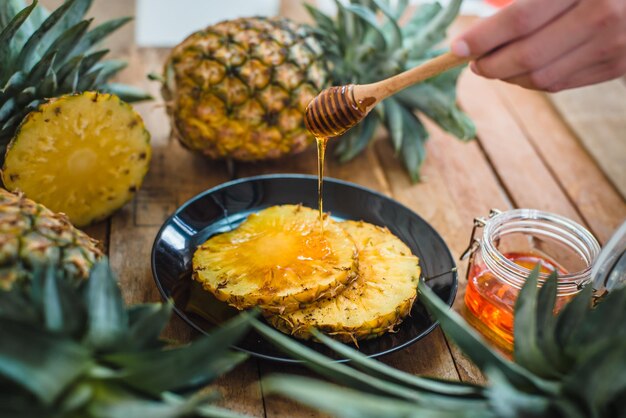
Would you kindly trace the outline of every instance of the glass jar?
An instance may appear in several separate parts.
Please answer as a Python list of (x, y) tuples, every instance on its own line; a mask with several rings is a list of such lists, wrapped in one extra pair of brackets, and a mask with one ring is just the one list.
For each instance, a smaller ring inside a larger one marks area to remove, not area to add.
[[(492, 210), (488, 218), (476, 218), (470, 246), (461, 259), (471, 256), (467, 277), (468, 282), (465, 297), (469, 320), (481, 331), (504, 348), (511, 348), (513, 340), (513, 317), (515, 303), (520, 290), (529, 274), (537, 264), (541, 265), (539, 284), (543, 283), (553, 270), (558, 273), (556, 312), (560, 309), (591, 280), (591, 267), (601, 248), (591, 233), (582, 226), (562, 216), (532, 209), (517, 209), (504, 212)], [(482, 236), (479, 240), (476, 235), (482, 226)]]

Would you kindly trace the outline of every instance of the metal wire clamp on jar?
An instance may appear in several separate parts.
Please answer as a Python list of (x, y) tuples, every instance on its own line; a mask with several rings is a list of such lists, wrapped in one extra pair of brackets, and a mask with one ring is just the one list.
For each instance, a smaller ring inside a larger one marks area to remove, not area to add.
[[(592, 263), (600, 251), (599, 244), (590, 232), (580, 225), (562, 216), (532, 209), (518, 209), (504, 212), (492, 210), (487, 218), (475, 218), (470, 245), (460, 259), (470, 258), (467, 276), (468, 283), (465, 295), (465, 304), (469, 313), (467, 319), (495, 343), (506, 349), (511, 349), (513, 341), (513, 316), (515, 303), (520, 289), (536, 264), (541, 264), (540, 284), (546, 280), (552, 271), (556, 271), (558, 275), (556, 310), (560, 309), (591, 280)], [(479, 228), (483, 228), (481, 239), (476, 238)]]

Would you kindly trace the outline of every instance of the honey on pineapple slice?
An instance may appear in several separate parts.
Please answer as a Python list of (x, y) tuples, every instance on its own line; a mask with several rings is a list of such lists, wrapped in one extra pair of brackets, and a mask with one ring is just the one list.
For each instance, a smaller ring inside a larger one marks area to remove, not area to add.
[(295, 205), (284, 205), (271, 207), (249, 216), (247, 220), (235, 230), (212, 237), (199, 247), (193, 257), (194, 278), (219, 299), (239, 309), (257, 306), (272, 312), (290, 312), (316, 300), (331, 297), (355, 279), (356, 261), (356, 252), (354, 244), (346, 232), (326, 215), (322, 219), (324, 227), (320, 228), (317, 210)]
[(149, 142), (150, 137), (141, 118), (130, 105), (120, 100), (117, 96), (93, 92), (86, 92), (81, 94), (64, 96), (50, 101), (29, 114), (21, 124), (15, 137), (9, 145), (2, 173), (4, 184), (11, 191), (21, 191), (28, 197), (44, 205), (53, 211), (66, 213), (75, 226), (84, 226), (107, 217), (131, 199), (147, 172), (151, 153)]
[(269, 322), (278, 329), (299, 338), (308, 339), (312, 337), (310, 330), (314, 327), (339, 340), (346, 342), (376, 337), (394, 329), (410, 311), (416, 296), (420, 270), (418, 260), (407, 246), (387, 229), (363, 222), (346, 221), (339, 224), (353, 237), (358, 249), (358, 278), (343, 291), (331, 299), (321, 300), (304, 307), (298, 311), (279, 315), (271, 314), (265, 315)]

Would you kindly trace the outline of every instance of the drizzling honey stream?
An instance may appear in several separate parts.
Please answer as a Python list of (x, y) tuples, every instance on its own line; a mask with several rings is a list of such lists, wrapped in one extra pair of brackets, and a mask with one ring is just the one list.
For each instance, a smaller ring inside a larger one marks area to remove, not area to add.
[(311, 101), (306, 110), (304, 119), (306, 127), (316, 137), (318, 165), (318, 206), (320, 222), (323, 216), (323, 180), (326, 145), (329, 138), (341, 135), (358, 123), (367, 115), (367, 107), (375, 102), (375, 98), (367, 98), (363, 100), (355, 101), (353, 94), (353, 85), (331, 87), (323, 91)]

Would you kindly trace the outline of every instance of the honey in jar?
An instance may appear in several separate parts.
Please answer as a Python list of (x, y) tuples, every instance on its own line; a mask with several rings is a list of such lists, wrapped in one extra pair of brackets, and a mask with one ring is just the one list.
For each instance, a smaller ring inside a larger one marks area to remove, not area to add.
[(570, 220), (561, 216), (531, 209), (519, 209), (501, 213), (494, 210), (488, 219), (477, 219), (475, 226), (484, 228), (481, 239), (472, 238), (470, 247), (472, 256), (468, 270), (465, 303), (470, 322), (474, 324), (497, 345), (506, 350), (512, 349), (515, 304), (520, 290), (531, 271), (539, 264), (540, 268), (539, 285), (543, 283), (553, 271), (558, 273), (557, 295), (555, 313), (564, 307), (571, 298), (590, 282), (592, 263), (601, 249), (596, 240), (585, 228)]

